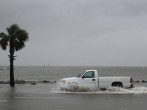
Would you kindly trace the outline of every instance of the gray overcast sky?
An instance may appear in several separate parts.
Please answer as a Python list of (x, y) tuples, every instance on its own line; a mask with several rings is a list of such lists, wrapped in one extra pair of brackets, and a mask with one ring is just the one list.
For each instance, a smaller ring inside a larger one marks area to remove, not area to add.
[[(28, 32), (30, 37), (29, 41), (26, 43), (26, 47), (22, 50), (14, 54), (18, 56), (16, 62), (15, 60), (15, 65), (52, 65), (65, 66), (63, 65), (72, 66), (126, 66), (147, 66), (147, 0), (0, 0), (0, 32), (5, 32), (6, 28), (15, 23)], [(9, 65), (8, 54), (8, 50), (3, 52), (0, 48), (0, 65)]]

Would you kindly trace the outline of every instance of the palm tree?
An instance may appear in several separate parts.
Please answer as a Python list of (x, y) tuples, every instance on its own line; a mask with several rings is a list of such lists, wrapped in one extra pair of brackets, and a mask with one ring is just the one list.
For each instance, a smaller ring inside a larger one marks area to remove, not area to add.
[(10, 86), (13, 87), (15, 86), (14, 75), (14, 68), (13, 63), (15, 59), (16, 56), (14, 56), (15, 51), (19, 51), (20, 50), (24, 47), (25, 47), (25, 43), (28, 39), (29, 37), (27, 32), (19, 27), (17, 24), (13, 24), (5, 30), (7, 30), (7, 33), (1, 32), (0, 35), (0, 47), (4, 50), (6, 50), (9, 45), (9, 51), (10, 55), (8, 55), (10, 59)]

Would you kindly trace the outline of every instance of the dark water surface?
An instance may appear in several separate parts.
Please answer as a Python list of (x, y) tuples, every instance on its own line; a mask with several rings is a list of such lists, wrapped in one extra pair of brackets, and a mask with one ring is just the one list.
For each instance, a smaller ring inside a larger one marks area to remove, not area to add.
[[(8, 87), (10, 86), (6, 84), (0, 84), (0, 110), (146, 110), (147, 108), (147, 83), (136, 83), (135, 85), (136, 87), (130, 90), (123, 89), (119, 89), (115, 91), (106, 91), (88, 92), (84, 92), (76, 93), (60, 91), (57, 84), (45, 84), (37, 83), (36, 85), (24, 84), (17, 84), (15, 88)], [(95, 69), (99, 70), (99, 74), (102, 76), (113, 76), (111, 75), (118, 76), (122, 76), (122, 75), (126, 76), (131, 76), (136, 80), (147, 80), (147, 68), (145, 67), (15, 67), (15, 79), (24, 80), (30, 80), (34, 81), (45, 80), (52, 80), (50, 81), (58, 80), (61, 78), (67, 77), (74, 76), (86, 69)], [(0, 72), (0, 80), (7, 81), (9, 78), (9, 72), (5, 67), (4, 70)]]

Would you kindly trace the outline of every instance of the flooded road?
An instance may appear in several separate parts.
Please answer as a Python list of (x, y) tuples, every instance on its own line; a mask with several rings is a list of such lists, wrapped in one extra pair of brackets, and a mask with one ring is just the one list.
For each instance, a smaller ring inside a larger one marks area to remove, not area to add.
[[(142, 87), (134, 89), (134, 93), (126, 93), (125, 91), (125, 94), (121, 93), (123, 91), (117, 92), (102, 92), (80, 93), (60, 92), (55, 84), (39, 84), (35, 85), (26, 84), (22, 85), (18, 85), (14, 88), (9, 87), (9, 85), (0, 85), (0, 110), (146, 110), (147, 106), (146, 102), (147, 98), (147, 89), (146, 87)], [(135, 93), (139, 92), (138, 93), (138, 94)]]

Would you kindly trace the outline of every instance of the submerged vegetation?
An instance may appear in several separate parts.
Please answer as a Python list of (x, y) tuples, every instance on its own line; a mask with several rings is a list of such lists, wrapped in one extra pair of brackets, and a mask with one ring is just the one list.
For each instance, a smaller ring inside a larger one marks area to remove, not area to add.
[[(37, 81), (30, 81), (20, 80), (16, 79), (14, 82), (16, 83), (14, 84), (27, 84), (36, 85), (37, 83), (50, 84), (54, 84), (58, 82), (56, 81), (51, 81), (47, 80)], [(9, 84), (11, 82), (9, 81), (0, 81), (0, 84)]]

